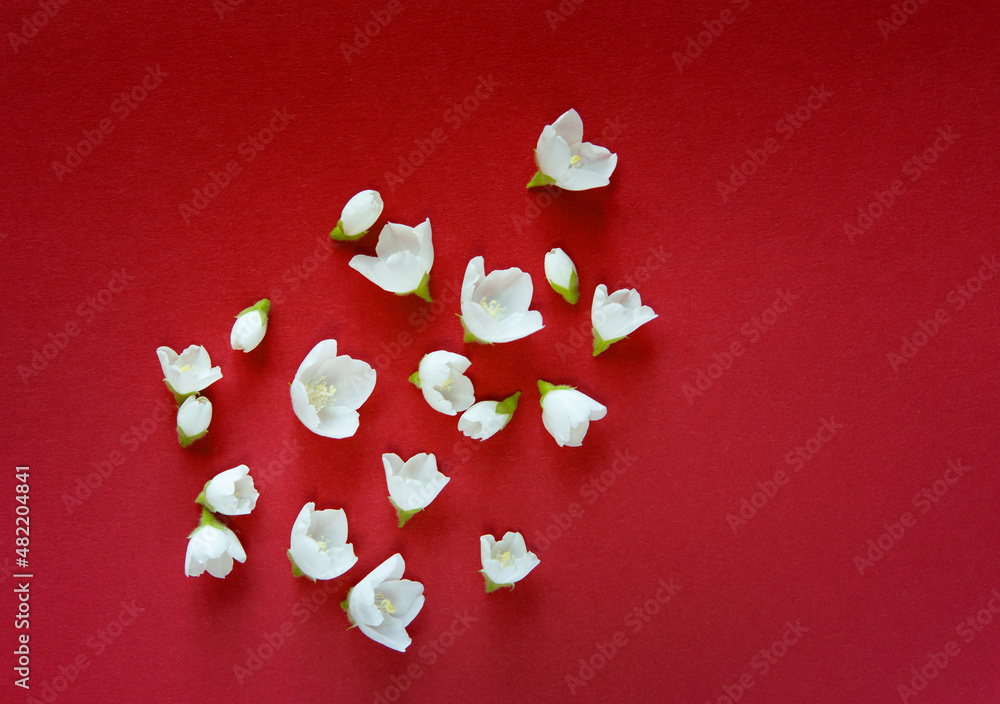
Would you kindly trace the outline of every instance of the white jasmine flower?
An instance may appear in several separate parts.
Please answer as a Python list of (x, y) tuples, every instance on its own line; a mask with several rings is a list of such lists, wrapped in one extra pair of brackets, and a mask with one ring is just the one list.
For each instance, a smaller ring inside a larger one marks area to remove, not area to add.
[(175, 395), (179, 403), (187, 396), (203, 390), (223, 376), (220, 367), (212, 367), (208, 352), (203, 346), (191, 345), (179, 355), (169, 347), (163, 345), (156, 350), (167, 386)]
[(245, 465), (242, 465), (226, 470), (218, 474), (206, 484), (197, 501), (214, 513), (229, 515), (245, 515), (250, 513), (255, 507), (259, 494), (255, 489), (253, 479), (249, 475), (249, 468)]
[(553, 184), (566, 190), (577, 191), (606, 186), (617, 164), (617, 155), (604, 148), (583, 141), (583, 122), (575, 109), (570, 109), (550, 125), (545, 126), (539, 138), (535, 154), (539, 170), (527, 187)]
[(376, 568), (350, 591), (347, 601), (347, 612), (352, 623), (360, 628), (363, 633), (373, 640), (394, 650), (404, 652), (412, 641), (405, 630), (419, 612), (424, 604), (423, 585), (419, 582), (401, 579), (405, 569), (404, 559), (397, 553)]
[(514, 584), (522, 579), (541, 562), (534, 553), (528, 551), (523, 536), (518, 532), (507, 532), (498, 543), (491, 535), (484, 535), (480, 537), (482, 570), (486, 583), (487, 594), (501, 587), (514, 588)]
[(512, 417), (517, 407), (520, 391), (501, 401), (484, 401), (474, 404), (459, 418), (458, 429), (470, 438), (482, 441), (491, 437), (505, 427)]
[(438, 472), (435, 454), (419, 453), (405, 462), (397, 455), (392, 453), (384, 453), (382, 457), (391, 504), (396, 508), (399, 520), (399, 527), (403, 526), (411, 517), (428, 506), (451, 479)]
[(240, 312), (237, 316), (231, 332), (231, 347), (235, 350), (242, 350), (246, 353), (256, 348), (264, 338), (267, 328), (270, 305), (269, 299), (262, 299), (255, 304)]
[(383, 209), (383, 201), (377, 190), (365, 190), (353, 196), (344, 207), (337, 225), (330, 235), (334, 240), (355, 240), (365, 235), (381, 214)]
[(207, 434), (207, 430), (212, 418), (213, 407), (209, 399), (196, 394), (187, 397), (180, 406), (177, 413), (177, 431), (179, 441), (182, 447), (186, 447)]
[(325, 580), (337, 577), (349, 570), (357, 561), (352, 544), (347, 543), (348, 525), (346, 514), (343, 509), (328, 509), (316, 511), (314, 502), (304, 504), (294, 523), (291, 533), (291, 545), (288, 554), (293, 566), (293, 574), (297, 577), (303, 574), (313, 580)]
[(560, 446), (580, 447), (588, 430), (590, 421), (601, 420), (607, 413), (606, 407), (570, 386), (556, 386), (539, 379), (538, 385), (541, 396), (542, 415), (543, 425)]
[(314, 433), (330, 438), (346, 438), (354, 435), (359, 426), (359, 414), (357, 410), (369, 397), (374, 389), (376, 381), (376, 372), (369, 364), (345, 355), (337, 356), (337, 341), (330, 339), (318, 343), (308, 354), (299, 367), (290, 388), (293, 409), (300, 421)]
[(225, 578), (233, 568), (233, 561), (245, 562), (246, 554), (236, 535), (227, 527), (222, 524), (207, 510), (203, 510), (201, 525), (190, 534), (185, 561), (185, 576), (199, 576), (207, 570), (213, 577)]
[(428, 218), (414, 228), (394, 223), (387, 223), (381, 231), (376, 249), (376, 257), (357, 255), (351, 259), (349, 265), (384, 290), (400, 295), (414, 294), (430, 302), (429, 285), (429, 275), (434, 259), (430, 222)]
[(473, 383), (464, 374), (472, 362), (465, 357), (455, 353), (439, 350), (425, 355), (421, 360), (417, 372), (410, 376), (410, 381), (422, 390), (425, 399), (432, 408), (447, 415), (454, 415), (467, 409), (475, 402)]
[(489, 343), (507, 342), (520, 339), (543, 328), (541, 313), (529, 309), (533, 292), (531, 276), (518, 268), (491, 271), (488, 277), (485, 273), (483, 256), (478, 256), (469, 261), (461, 290), (461, 317), (466, 333), (466, 341)]
[(578, 301), (580, 295), (578, 274), (574, 263), (561, 248), (555, 248), (546, 253), (544, 260), (544, 266), (546, 277), (551, 287), (568, 302), (575, 305)]
[(651, 307), (642, 305), (639, 293), (634, 289), (625, 289), (617, 290), (609, 296), (606, 285), (601, 284), (595, 290), (592, 306), (592, 320), (594, 339), (594, 347), (593, 356), (597, 356), (612, 344), (626, 337), (642, 325), (658, 317)]

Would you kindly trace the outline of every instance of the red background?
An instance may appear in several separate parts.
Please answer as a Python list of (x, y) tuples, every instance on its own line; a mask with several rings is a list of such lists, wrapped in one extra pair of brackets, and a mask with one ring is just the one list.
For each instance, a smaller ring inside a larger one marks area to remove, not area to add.
[[(4, 456), (3, 699), (26, 700), (13, 681), (14, 465), (30, 465), (31, 697), (47, 701), (541, 701), (716, 702), (731, 693), (748, 702), (993, 702), (1000, 699), (1000, 624), (962, 630), (1000, 587), (997, 459), (999, 282), (981, 263), (998, 252), (997, 13), (993, 2), (909, 2), (889, 32), (892, 3), (562, 3), (551, 1), (402, 4), (368, 44), (346, 57), (342, 48), (387, 2), (340, 8), (246, 1), (220, 14), (209, 1), (138, 5), (72, 1), (16, 48), (38, 3), (7, 3), (1, 12), (3, 134), (0, 227), (3, 274)], [(383, 292), (346, 266), (351, 255), (373, 251), (376, 237), (341, 245), (326, 238), (347, 198), (365, 187), (382, 191), (386, 219), (412, 225), (430, 217), (437, 255), (430, 286), (439, 306)], [(331, 440), (308, 433), (292, 413), (287, 385), (312, 345), (332, 336), (344, 352), (376, 365), (379, 380), (353, 439)], [(531, 273), (545, 329), (527, 339), (490, 348), (463, 345), (454, 294), (469, 259), (478, 254), (490, 269), (518, 266)], [(199, 520), (194, 498), (207, 478), (239, 463), (248, 463), (262, 490), (255, 513), (231, 520), (249, 555), (225, 580), (184, 577), (185, 537)], [(480, 400), (523, 390), (519, 412), (504, 432), (480, 445), (464, 441), (451, 418), (433, 412), (406, 379), (424, 353), (441, 348), (465, 353)], [(350, 631), (337, 604), (355, 582), (397, 550), (428, 596), (403, 655)], [(526, 192), (540, 129), (572, 106), (583, 116), (586, 137), (620, 155), (610, 188), (579, 193)], [(304, 502), (346, 509), (359, 564), (329, 588), (292, 578), (285, 552), (293, 519)], [(186, 451), (179, 448), (155, 349), (204, 343), (225, 376), (207, 391), (216, 411), (209, 436)], [(397, 530), (378, 457), (385, 452), (435, 452), (452, 482), (428, 510)], [(636, 287), (660, 317), (595, 360), (589, 353), (589, 301), (598, 283)], [(540, 424), (536, 379), (574, 384), (610, 408), (579, 449), (557, 447)], [(512, 592), (483, 593), (477, 537), (521, 530), (542, 564)], [(265, 295), (275, 304), (267, 338), (251, 355), (228, 349), (232, 316)], [(571, 308), (544, 285), (543, 253), (561, 245), (578, 264), (584, 300)], [(226, 187), (186, 221), (180, 210), (232, 160), (240, 167)], [(825, 418), (843, 427), (797, 472), (785, 457), (815, 436)], [(266, 127), (275, 109), (295, 116), (251, 162), (239, 146)], [(860, 570), (855, 560), (906, 512), (914, 519), (878, 560)], [(114, 128), (67, 174), (52, 167), (104, 120)], [(141, 82), (149, 66), (167, 75), (127, 116), (113, 102)], [(912, 698), (899, 694), (934, 652), (958, 653)], [(736, 191), (721, 195), (718, 183), (767, 145), (777, 146)], [(437, 131), (446, 137), (400, 183), (386, 176)], [(786, 621), (809, 629), (764, 671), (762, 656), (786, 631)], [(758, 481), (775, 494), (744, 525), (726, 520), (758, 491)], [(778, 291), (799, 297), (758, 336), (752, 330)], [(815, 86), (832, 94), (794, 129), (784, 116), (805, 104)], [(707, 23), (719, 34), (691, 62), (675, 60)], [(453, 105), (470, 105), (482, 78), (496, 87), (458, 120)], [(877, 218), (852, 237), (843, 229), (870, 206)], [(923, 344), (894, 368), (889, 357), (915, 336)], [(954, 485), (942, 484), (949, 460), (971, 469)], [(948, 320), (927, 340), (919, 332), (940, 308)], [(680, 587), (669, 604), (655, 604), (661, 579)], [(684, 396), (701, 372), (715, 377), (701, 395)], [(891, 206), (880, 214), (877, 195), (898, 182)], [(101, 293), (116, 272), (129, 283), (118, 294)], [(619, 474), (610, 471), (618, 452), (636, 459)], [(776, 492), (766, 483), (781, 469), (789, 481)], [(723, 354), (735, 340), (746, 350), (730, 362)], [(647, 621), (629, 615), (652, 599)]]

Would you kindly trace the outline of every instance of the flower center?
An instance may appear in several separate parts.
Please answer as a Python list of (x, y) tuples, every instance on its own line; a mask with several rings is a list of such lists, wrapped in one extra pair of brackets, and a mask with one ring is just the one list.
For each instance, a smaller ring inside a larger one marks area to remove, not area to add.
[(579, 168), (581, 165), (580, 161), (581, 157), (578, 155), (573, 155), (570, 160), (570, 168)]
[(324, 551), (324, 553), (327, 549), (327, 542), (324, 540), (317, 540), (316, 543), (320, 551)]
[(196, 369), (189, 364), (186, 364), (178, 368), (178, 371), (182, 372), (191, 371), (196, 371)]
[(505, 307), (500, 306), (499, 302), (495, 299), (491, 301), (487, 302), (485, 296), (481, 302), (482, 308), (495, 320), (502, 320)]
[(375, 604), (383, 614), (392, 614), (397, 612), (390, 600), (384, 596), (382, 592), (375, 593)]
[(332, 385), (326, 383), (327, 377), (325, 375), (317, 379), (315, 379), (306, 386), (309, 402), (315, 409), (318, 412), (333, 404), (336, 392), (336, 388)]
[(514, 558), (510, 551), (506, 551), (498, 555), (497, 559), (500, 564), (503, 569), (508, 566), (514, 562)]

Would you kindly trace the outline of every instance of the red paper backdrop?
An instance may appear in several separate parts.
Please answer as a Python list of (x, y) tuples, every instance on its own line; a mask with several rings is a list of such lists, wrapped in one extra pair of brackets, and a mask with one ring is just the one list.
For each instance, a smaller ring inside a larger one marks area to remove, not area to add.
[[(994, 702), (1000, 700), (1000, 594), (998, 484), (998, 122), (997, 13), (993, 2), (766, 3), (749, 0), (665, 4), (587, 2), (375, 3), (305, 8), (294, 2), (114, 4), (61, 0), (4, 4), (2, 196), (4, 419), (3, 700), (51, 702), (444, 702)], [(377, 238), (342, 245), (327, 238), (343, 203), (361, 188), (379, 188), (387, 204), (382, 222), (433, 222), (435, 306), (382, 292), (346, 265)], [(346, 353), (376, 365), (379, 381), (351, 440), (313, 436), (293, 416), (287, 386), (311, 346), (332, 336)], [(518, 266), (531, 273), (545, 329), (522, 341), (487, 348), (463, 344), (455, 295), (468, 259), (479, 254), (490, 269)], [(257, 510), (232, 521), (249, 555), (225, 580), (184, 577), (185, 537), (199, 520), (194, 496), (215, 472), (246, 462), (262, 488)], [(469, 442), (406, 381), (423, 354), (438, 348), (467, 354), (479, 399), (524, 393), (508, 429), (482, 445)], [(350, 586), (397, 550), (428, 596), (404, 655), (351, 631), (338, 605)], [(610, 188), (580, 193), (526, 189), (539, 130), (571, 106), (583, 116), (586, 137), (620, 155)], [(346, 509), (359, 564), (333, 584), (292, 579), (285, 553), (292, 521), (304, 502)], [(209, 437), (182, 451), (154, 349), (204, 343), (225, 376), (206, 392), (216, 410)], [(397, 530), (378, 457), (433, 451), (452, 481), (428, 510)], [(595, 360), (589, 353), (589, 303), (596, 284), (637, 288), (660, 317)], [(559, 448), (541, 427), (536, 379), (574, 384), (610, 408), (579, 449)], [(30, 465), (30, 693), (13, 686), (16, 642), (15, 465)], [(477, 537), (519, 529), (542, 563), (515, 591), (483, 594)], [(275, 303), (269, 333), (251, 355), (228, 349), (232, 316), (264, 295)], [(544, 285), (543, 253), (561, 245), (578, 263), (584, 299), (572, 308)], [(280, 129), (268, 144), (249, 142), (270, 125)]]

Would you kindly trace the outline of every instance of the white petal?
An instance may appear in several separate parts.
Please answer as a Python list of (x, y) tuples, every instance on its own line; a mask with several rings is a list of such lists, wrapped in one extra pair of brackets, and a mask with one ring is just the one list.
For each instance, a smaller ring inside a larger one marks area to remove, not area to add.
[(543, 174), (556, 178), (569, 168), (572, 154), (570, 146), (564, 138), (560, 137), (553, 126), (545, 126), (536, 145), (536, 157), (539, 169)]
[(374, 190), (366, 190), (358, 193), (350, 199), (344, 207), (341, 215), (342, 227), (346, 236), (352, 237), (368, 230), (375, 223), (382, 212), (384, 205), (380, 194)]
[(558, 286), (564, 289), (569, 289), (572, 276), (577, 270), (573, 262), (565, 252), (560, 248), (553, 248), (544, 256), (544, 268), (546, 277), (549, 282)]
[(584, 129), (582, 119), (576, 110), (571, 108), (560, 116), (552, 125), (558, 135), (564, 139), (571, 146), (582, 142)]

